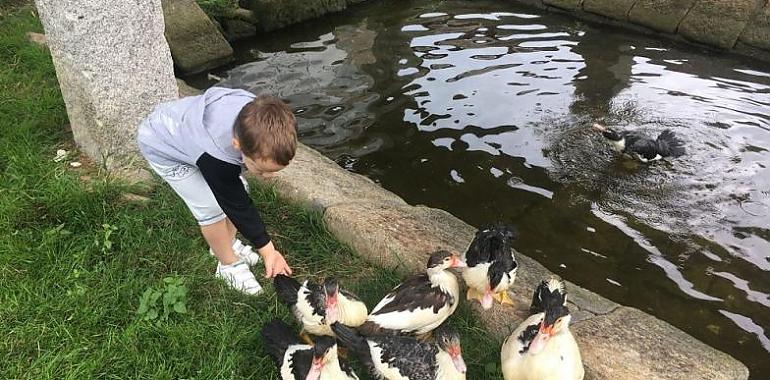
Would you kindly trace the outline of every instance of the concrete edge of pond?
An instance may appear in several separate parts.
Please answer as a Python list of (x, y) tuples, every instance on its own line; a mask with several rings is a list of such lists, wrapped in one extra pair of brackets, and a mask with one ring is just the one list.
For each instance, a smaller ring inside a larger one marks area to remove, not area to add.
[(571, 16), (583, 20), (620, 27), (634, 31), (658, 36), (699, 46), (770, 62), (770, 3), (751, 0), (718, 1), (714, 0), (504, 0)]
[[(372, 262), (394, 268), (404, 273), (416, 273), (424, 270), (427, 255), (439, 248), (460, 252), (465, 251), (476, 229), (443, 210), (422, 206), (413, 206), (364, 176), (347, 171), (326, 156), (300, 143), (295, 158), (290, 166), (265, 182), (273, 186), (281, 197), (321, 213), (327, 229), (338, 239)], [(747, 380), (749, 375), (747, 367), (732, 357), (701, 342), (669, 324), (637, 309), (623, 306), (569, 282), (567, 286), (569, 304), (573, 317), (571, 328), (580, 346), (586, 371), (586, 379), (672, 379)], [(516, 307), (495, 306), (488, 312), (475, 305), (474, 309), (486, 329), (501, 341), (526, 317), (534, 289), (539, 281), (554, 274), (524, 253), (518, 253), (519, 269), (512, 295)], [(180, 96), (193, 95), (200, 92), (179, 80)]]

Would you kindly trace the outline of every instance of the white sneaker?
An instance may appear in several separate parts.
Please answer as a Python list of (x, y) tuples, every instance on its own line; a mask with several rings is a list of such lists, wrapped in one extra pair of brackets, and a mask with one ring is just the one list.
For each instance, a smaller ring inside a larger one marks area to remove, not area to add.
[(248, 295), (257, 295), (262, 291), (262, 287), (257, 281), (254, 275), (243, 261), (238, 261), (229, 265), (218, 264), (215, 274), (215, 277), (222, 279), (231, 287)]
[[(254, 266), (259, 263), (261, 258), (258, 253), (254, 252), (251, 246), (243, 244), (239, 239), (235, 239), (235, 240), (232, 246), (234, 253), (237, 258), (245, 263), (249, 266)], [(212, 249), (210, 249), (210, 255), (215, 256), (215, 255)]]

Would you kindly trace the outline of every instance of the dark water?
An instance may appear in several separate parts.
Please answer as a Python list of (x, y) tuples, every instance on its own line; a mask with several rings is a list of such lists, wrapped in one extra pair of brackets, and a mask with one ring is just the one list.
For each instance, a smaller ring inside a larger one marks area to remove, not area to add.
[[(368, 4), (334, 16), (236, 45), (242, 65), (228, 72), (228, 85), (277, 94), (291, 101), (300, 117), (301, 140), (328, 154), (349, 170), (365, 174), (411, 202), (442, 208), (475, 225), (501, 220), (517, 223), (522, 234), (516, 248), (568, 279), (616, 301), (648, 311), (744, 362), (752, 369), (752, 379), (770, 379), (770, 115), (770, 66), (579, 21), (500, 1), (405, 1)], [(614, 125), (657, 132), (669, 127), (686, 140), (690, 154), (678, 160), (640, 167), (618, 159), (585, 127), (598, 120)]]

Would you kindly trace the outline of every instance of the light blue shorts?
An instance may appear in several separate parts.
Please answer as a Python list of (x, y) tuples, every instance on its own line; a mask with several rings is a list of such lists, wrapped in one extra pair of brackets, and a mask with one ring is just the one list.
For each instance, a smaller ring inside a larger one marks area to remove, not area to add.
[(174, 191), (181, 197), (197, 221), (199, 225), (204, 226), (213, 224), (225, 219), (226, 216), (217, 201), (212, 191), (208, 185), (199, 169), (194, 166), (182, 163), (171, 166), (162, 165), (148, 161), (152, 169), (169, 184)]

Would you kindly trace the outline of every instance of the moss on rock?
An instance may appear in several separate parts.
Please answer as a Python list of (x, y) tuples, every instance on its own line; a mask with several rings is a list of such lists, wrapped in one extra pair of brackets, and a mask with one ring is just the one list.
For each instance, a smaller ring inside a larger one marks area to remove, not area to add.
[(348, 0), (252, 0), (249, 5), (249, 8), (254, 11), (257, 22), (257, 28), (262, 31), (270, 31), (282, 28), (286, 26), (310, 19), (318, 17), (328, 13), (341, 11), (347, 8)]

